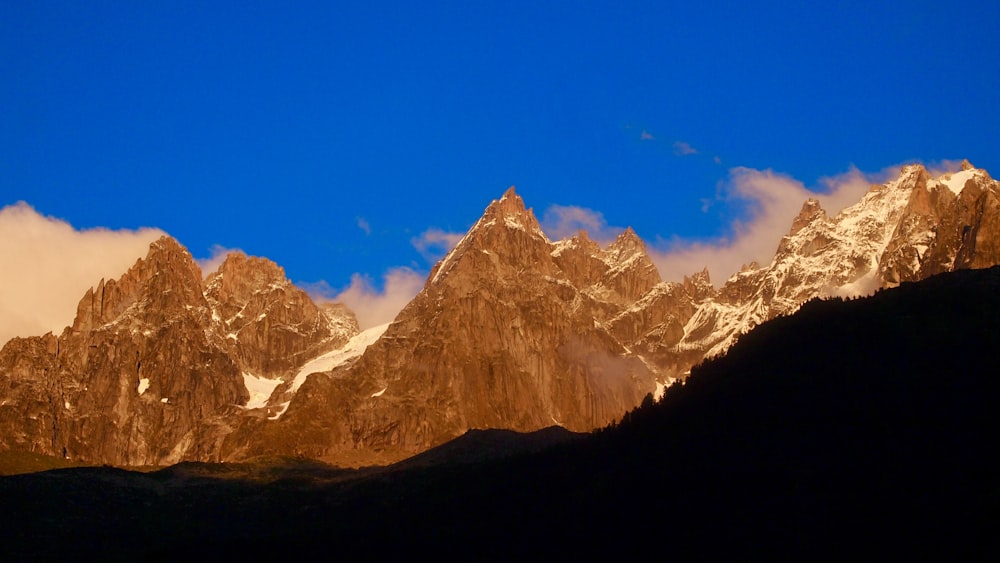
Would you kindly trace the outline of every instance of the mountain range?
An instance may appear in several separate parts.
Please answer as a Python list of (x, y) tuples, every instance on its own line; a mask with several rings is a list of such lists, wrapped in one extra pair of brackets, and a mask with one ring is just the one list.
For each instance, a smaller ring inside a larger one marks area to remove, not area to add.
[(0, 449), (39, 453), (84, 462), (129, 466), (166, 465), (184, 461), (236, 461), (278, 455), (307, 457), (352, 466), (392, 463), (410, 457), (476, 429), (507, 429), (526, 433), (555, 425), (577, 433), (609, 426), (645, 400), (688, 378), (693, 366), (725, 352), (762, 322), (793, 313), (811, 298), (857, 296), (957, 270), (984, 268), (1000, 264), (1000, 183), (965, 161), (960, 172), (934, 177), (921, 165), (904, 166), (896, 180), (872, 187), (860, 201), (831, 216), (814, 200), (805, 201), (768, 265), (748, 264), (716, 289), (705, 270), (675, 282), (663, 281), (638, 235), (629, 229), (603, 249), (584, 232), (552, 242), (513, 188), (491, 203), (468, 233), (433, 269), (421, 291), (390, 324), (360, 331), (352, 312), (337, 304), (317, 304), (287, 280), (281, 268), (267, 259), (234, 254), (205, 278), (186, 249), (168, 236), (159, 240), (120, 279), (101, 281), (81, 298), (74, 321), (59, 335), (12, 339), (0, 351)]
[[(1000, 315), (1000, 267), (943, 273), (859, 299), (812, 299), (792, 314), (770, 320), (737, 340), (723, 355), (696, 365), (683, 385), (670, 386), (659, 401), (645, 400), (617, 423), (590, 434), (573, 434), (557, 426), (525, 435), (506, 430), (477, 430), (394, 465), (347, 470), (300, 457), (265, 456), (233, 463), (186, 462), (153, 471), (102, 467), (80, 467), (0, 477), (0, 543), (7, 558), (19, 560), (201, 560), (223, 558), (266, 560), (290, 558), (481, 560), (624, 560), (660, 557), (675, 560), (842, 560), (849, 559), (994, 561), (999, 548), (995, 531), (1000, 504), (996, 441), (1000, 424), (995, 398), (1000, 390)], [(7, 451), (0, 464), (17, 455)]]

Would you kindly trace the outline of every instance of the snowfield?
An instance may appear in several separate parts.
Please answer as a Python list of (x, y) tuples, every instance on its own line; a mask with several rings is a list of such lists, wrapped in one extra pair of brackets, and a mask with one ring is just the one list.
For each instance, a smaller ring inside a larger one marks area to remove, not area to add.
[(243, 373), (244, 384), (250, 396), (249, 400), (245, 406), (248, 409), (260, 408), (266, 406), (268, 400), (276, 387), (283, 382), (279, 379), (268, 379), (244, 372)]

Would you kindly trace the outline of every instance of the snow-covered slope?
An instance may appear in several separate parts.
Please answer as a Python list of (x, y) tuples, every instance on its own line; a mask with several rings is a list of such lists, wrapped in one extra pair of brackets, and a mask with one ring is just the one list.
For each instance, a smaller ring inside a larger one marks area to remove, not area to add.
[(295, 393), (312, 373), (330, 371), (358, 357), (373, 343), (384, 334), (390, 323), (386, 323), (365, 330), (352, 337), (344, 346), (321, 355), (303, 365), (294, 378), (290, 390)]
[(723, 352), (738, 335), (775, 316), (793, 312), (804, 302), (815, 297), (838, 296), (848, 297), (869, 294), (880, 288), (892, 286), (956, 268), (955, 260), (963, 252), (974, 252), (967, 235), (983, 217), (970, 212), (995, 199), (1000, 189), (984, 170), (976, 169), (966, 162), (961, 171), (932, 178), (922, 165), (905, 166), (897, 179), (884, 185), (874, 185), (859, 202), (830, 218), (815, 199), (805, 202), (790, 231), (780, 242), (773, 260), (767, 265), (749, 267), (731, 277), (714, 298), (704, 301), (685, 326), (685, 336), (677, 346), (677, 350), (703, 350), (708, 357)]

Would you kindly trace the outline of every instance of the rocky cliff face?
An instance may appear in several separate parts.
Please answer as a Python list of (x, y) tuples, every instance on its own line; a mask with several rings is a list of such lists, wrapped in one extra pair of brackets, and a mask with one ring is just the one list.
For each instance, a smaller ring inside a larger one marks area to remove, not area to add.
[(588, 430), (611, 422), (656, 388), (656, 376), (641, 358), (622, 345), (598, 319), (607, 319), (660, 281), (637, 236), (629, 230), (604, 252), (584, 235), (556, 245), (550, 242), (513, 188), (492, 204), (460, 243), (433, 269), (423, 290), (355, 363), (309, 377), (278, 421), (259, 424), (234, 437), (234, 447), (246, 453), (293, 453), (340, 460), (383, 461), (402, 458), (457, 436), (471, 428), (506, 428), (529, 431), (557, 424), (573, 430)]
[[(201, 273), (188, 251), (166, 236), (151, 245), (149, 253), (118, 280), (102, 281), (81, 299), (74, 322), (61, 335), (13, 339), (0, 352), (0, 436), (1, 446), (102, 463), (137, 465), (172, 463), (184, 459), (209, 459), (218, 454), (221, 438), (229, 433), (232, 421), (242, 414), (251, 397), (247, 385), (247, 369), (266, 375), (282, 375), (291, 359), (287, 354), (338, 345), (350, 334), (334, 334), (332, 320), (323, 320), (315, 305), (306, 306), (273, 264), (234, 255), (208, 282), (204, 292)], [(237, 341), (229, 343), (233, 325), (222, 320), (236, 306), (256, 315), (237, 329)], [(239, 336), (248, 325), (257, 341), (280, 342), (273, 350), (246, 351), (250, 346), (241, 347)], [(222, 282), (227, 276), (244, 278), (231, 287)], [(258, 316), (275, 312), (276, 321), (265, 323)], [(288, 337), (289, 327), (308, 327)], [(349, 328), (353, 318), (341, 321)]]
[(228, 256), (221, 266), (204, 281), (204, 294), (214, 314), (212, 326), (220, 344), (246, 373), (270, 379), (285, 379), (308, 360), (323, 352), (343, 345), (349, 337), (358, 332), (357, 322), (349, 311), (320, 308), (304, 291), (289, 283), (281, 267), (267, 259), (235, 253)]
[(906, 166), (895, 181), (872, 187), (862, 200), (831, 217), (815, 200), (805, 201), (768, 265), (749, 264), (716, 289), (705, 270), (677, 282), (663, 282), (638, 236), (630, 228), (604, 249), (583, 232), (562, 241), (550, 241), (513, 188), (491, 204), (458, 245), (432, 271), (423, 289), (391, 324), (359, 332), (351, 313), (338, 306), (317, 306), (270, 261), (235, 254), (204, 280), (187, 251), (169, 237), (152, 244), (149, 254), (118, 280), (102, 281), (82, 298), (73, 324), (60, 335), (11, 340), (0, 352), (0, 446), (115, 464), (159, 464), (188, 459), (235, 460), (262, 454), (306, 455), (346, 464), (383, 463), (398, 460), (480, 427), (531, 431), (556, 424), (580, 432), (603, 426), (689, 372), (691, 366), (726, 349), (738, 336), (772, 317), (792, 312), (811, 297), (857, 295), (955, 269), (986, 267), (1000, 263), (1000, 184), (966, 162), (961, 171), (934, 178), (921, 166)]

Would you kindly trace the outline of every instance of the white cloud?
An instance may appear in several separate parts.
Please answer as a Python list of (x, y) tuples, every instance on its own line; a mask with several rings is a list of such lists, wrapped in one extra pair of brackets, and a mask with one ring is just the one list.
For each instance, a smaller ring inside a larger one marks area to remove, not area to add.
[(429, 262), (434, 262), (442, 258), (461, 241), (464, 236), (463, 233), (448, 232), (437, 228), (429, 228), (418, 236), (411, 239), (411, 243), (418, 252)]
[(357, 217), (356, 222), (357, 226), (367, 235), (371, 235), (371, 228), (369, 222), (365, 219), (361, 217)]
[(310, 284), (301, 284), (315, 301), (339, 301), (355, 312), (361, 330), (392, 321), (405, 305), (410, 302), (423, 287), (426, 277), (407, 267), (399, 267), (388, 270), (383, 276), (383, 290), (377, 289), (369, 276), (357, 273), (352, 275), (350, 285), (338, 294), (325, 282)]
[(932, 177), (940, 177), (941, 175), (954, 173), (960, 171), (962, 162), (961, 160), (952, 160), (946, 159), (938, 162), (929, 163), (925, 166)]
[(196, 259), (196, 262), (202, 272), (204, 278), (218, 270), (218, 269), (230, 253), (241, 253), (246, 254), (240, 248), (229, 248), (216, 244), (210, 248), (210, 256), (206, 258)]
[(644, 129), (641, 132), (640, 136), (640, 140), (654, 140), (655, 138), (653, 135)]
[(860, 199), (873, 183), (883, 183), (898, 173), (898, 167), (890, 167), (877, 174), (866, 175), (853, 168), (844, 174), (819, 180), (819, 190), (808, 190), (799, 180), (768, 170), (762, 171), (746, 168), (731, 169), (730, 181), (725, 184), (717, 201), (745, 208), (746, 218), (733, 220), (729, 226), (730, 235), (707, 241), (692, 241), (677, 239), (657, 244), (658, 250), (651, 250), (651, 255), (664, 279), (675, 280), (708, 267), (713, 282), (718, 286), (743, 265), (755, 261), (762, 264), (771, 260), (782, 236), (786, 234), (803, 203), (810, 197), (819, 200), (824, 210), (831, 216)]
[(65, 221), (41, 215), (24, 201), (0, 209), (0, 293), (0, 346), (15, 336), (36, 336), (50, 331), (58, 333), (72, 322), (78, 302), (89, 288), (94, 286), (102, 279), (117, 278), (140, 258), (146, 256), (150, 243), (166, 233), (158, 229), (121, 230), (115, 231), (102, 228), (77, 230)]
[(678, 156), (684, 156), (696, 154), (699, 152), (695, 149), (688, 143), (681, 141), (674, 141), (673, 146), (674, 154)]
[(575, 206), (551, 205), (544, 213), (540, 223), (547, 236), (553, 240), (560, 240), (574, 235), (581, 229), (587, 232), (588, 236), (595, 241), (603, 245), (610, 244), (625, 228), (608, 226), (607, 222), (602, 213), (591, 209)]

